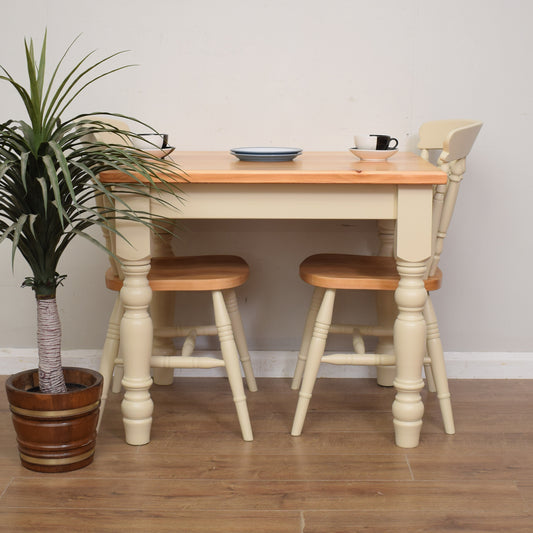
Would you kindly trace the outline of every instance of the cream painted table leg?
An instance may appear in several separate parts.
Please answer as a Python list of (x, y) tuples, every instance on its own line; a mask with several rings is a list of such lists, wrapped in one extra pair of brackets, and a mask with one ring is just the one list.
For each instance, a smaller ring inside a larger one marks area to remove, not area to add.
[[(148, 311), (151, 301), (152, 292), (146, 279), (150, 269), (150, 230), (141, 224), (119, 219), (116, 224), (117, 233), (125, 238), (117, 238), (117, 256), (121, 260), (124, 279), (120, 295), (124, 310), (120, 328), (120, 353), (124, 363), (124, 376), (122, 382), (125, 392), (121, 407), (122, 411), (126, 443), (134, 445), (141, 445), (149, 442), (152, 419), (153, 404), (149, 391), (152, 381), (150, 374), (150, 361), (152, 348), (153, 328), (151, 318)], [(123, 194), (123, 201), (138, 212), (150, 212), (149, 200), (145, 197), (132, 196), (131, 192)], [(117, 196), (122, 196), (119, 188), (116, 192)]]
[(431, 240), (432, 192), (430, 187), (419, 186), (407, 187), (398, 187), (398, 207), (396, 257), (400, 281), (394, 297), (399, 311), (394, 327), (394, 349), (396, 356), (397, 368), (394, 382), (397, 392), (392, 408), (394, 422), (396, 445), (409, 449), (418, 446), (422, 424), (424, 408), (420, 392), (423, 387), (422, 370), (426, 347), (426, 326), (423, 313), (427, 295), (424, 285), (424, 279), (426, 271), (426, 260), (431, 252)]
[(427, 295), (424, 286), (423, 278), (425, 271), (425, 263), (409, 263), (398, 260), (397, 264), (401, 279), (395, 297), (399, 312), (394, 327), (394, 347), (397, 363), (396, 374), (394, 382), (397, 392), (392, 408), (397, 446), (410, 448), (418, 446), (424, 408), (420, 394), (424, 384), (422, 378), (422, 369), (426, 348), (426, 324), (422, 313)]

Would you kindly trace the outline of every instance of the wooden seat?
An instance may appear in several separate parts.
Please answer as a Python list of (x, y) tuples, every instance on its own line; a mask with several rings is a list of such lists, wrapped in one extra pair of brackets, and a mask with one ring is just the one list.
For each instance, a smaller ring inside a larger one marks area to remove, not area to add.
[[(211, 291), (215, 320), (215, 325), (205, 325), (154, 327), (154, 338), (166, 338), (185, 337), (180, 355), (152, 355), (150, 362), (152, 368), (206, 368), (225, 367), (236, 407), (243, 438), (248, 441), (253, 439), (239, 362), (240, 358), (249, 389), (253, 392), (257, 390), (236, 297), (234, 289), (244, 283), (249, 275), (249, 267), (243, 259), (236, 256), (210, 255), (189, 257), (152, 257), (150, 273), (148, 277), (152, 291), (184, 292)], [(123, 312), (123, 307), (118, 297), (111, 317), (101, 362), (100, 371), (104, 377), (104, 387), (101, 410), (103, 410), (115, 365), (123, 364), (123, 358), (119, 357), (120, 331), (120, 322)], [(202, 335), (217, 335), (220, 342), (222, 358), (193, 355), (197, 336)], [(122, 288), (122, 278), (112, 267), (106, 271), (106, 287), (117, 292)]]
[[(247, 279), (249, 275), (249, 267), (241, 257), (225, 255), (209, 255), (211, 256), (171, 257), (154, 257), (151, 261), (151, 269), (147, 279), (153, 291), (207, 291), (231, 289), (242, 285)], [(117, 292), (122, 288), (122, 278), (110, 267), (106, 273), (106, 287)]]
[[(392, 291), (397, 288), (400, 278), (397, 271), (395, 260), (391, 257), (371, 256), (361, 256), (346, 254), (316, 254), (304, 260), (300, 265), (300, 277), (307, 283), (316, 287), (340, 289)], [(425, 288), (429, 291), (437, 290), (441, 286), (442, 276), (441, 270), (437, 269), (436, 273), (425, 280)]]
[[(343, 254), (317, 254), (307, 258), (300, 264), (300, 276), (305, 282), (315, 287), (305, 326), (300, 350), (292, 384), (292, 389), (300, 389), (298, 402), (291, 432), (294, 437), (301, 434), (320, 364), (325, 363), (341, 365), (365, 365), (386, 367), (395, 365), (395, 353), (367, 353), (363, 336), (392, 337), (393, 332), (391, 324), (373, 326), (363, 325), (342, 325), (332, 323), (334, 303), (337, 290), (351, 290), (396, 291), (400, 281), (394, 258), (387, 256), (363, 256)], [(433, 254), (427, 264), (425, 287), (428, 292), (441, 288), (442, 274), (438, 266), (443, 244), (455, 205), (459, 187), (465, 170), (465, 160), (483, 123), (466, 120), (446, 120), (426, 123), (420, 129), (420, 147), (422, 157), (429, 160), (432, 150), (438, 149), (441, 153), (436, 164), (448, 173), (448, 184), (435, 186), (433, 201)], [(436, 317), (429, 293), (423, 311), (426, 323), (427, 345), (427, 356), (424, 362), (430, 390), (437, 391), (446, 434), (454, 434), (455, 430), (450, 396), (445, 368), (443, 351)], [(352, 336), (354, 353), (324, 354), (329, 333), (347, 334)]]

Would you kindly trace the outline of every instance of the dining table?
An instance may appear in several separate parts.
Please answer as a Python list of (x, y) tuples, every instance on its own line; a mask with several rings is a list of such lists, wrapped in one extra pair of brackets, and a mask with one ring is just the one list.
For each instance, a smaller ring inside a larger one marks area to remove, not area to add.
[[(291, 161), (241, 161), (228, 151), (175, 151), (170, 155), (183, 171), (180, 176), (165, 183), (174, 189), (152, 191), (159, 201), (150, 198), (134, 178), (119, 170), (107, 170), (100, 175), (101, 181), (136, 211), (170, 219), (220, 219), (377, 220), (394, 222), (393, 251), (400, 279), (394, 298), (398, 309), (393, 328), (393, 346), (396, 357), (396, 368), (393, 382), (396, 392), (392, 407), (395, 442), (399, 447), (412, 448), (419, 444), (424, 406), (420, 392), (423, 387), (422, 369), (426, 348), (426, 333), (423, 309), (427, 295), (424, 285), (426, 261), (431, 255), (433, 190), (435, 185), (447, 183), (447, 174), (414, 153), (400, 151), (385, 161), (362, 161), (348, 151), (304, 151)], [(122, 412), (126, 442), (134, 446), (149, 443), (154, 405), (150, 395), (153, 328), (150, 312), (152, 293), (147, 280), (152, 252), (150, 229), (142, 223), (118, 219), (115, 224), (117, 233), (116, 254), (121, 262), (124, 280), (120, 296), (125, 309), (120, 328), (120, 349), (124, 364)]]

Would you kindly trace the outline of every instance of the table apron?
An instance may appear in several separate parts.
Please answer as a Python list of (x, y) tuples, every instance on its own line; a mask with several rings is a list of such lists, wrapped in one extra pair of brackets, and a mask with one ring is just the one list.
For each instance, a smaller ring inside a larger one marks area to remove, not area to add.
[(154, 215), (170, 218), (205, 219), (397, 219), (397, 185), (339, 184), (194, 184), (189, 183), (180, 185), (184, 202), (178, 204), (172, 194), (158, 193), (168, 202), (177, 208), (178, 212), (170, 206), (162, 206), (158, 201), (152, 201), (151, 210)]

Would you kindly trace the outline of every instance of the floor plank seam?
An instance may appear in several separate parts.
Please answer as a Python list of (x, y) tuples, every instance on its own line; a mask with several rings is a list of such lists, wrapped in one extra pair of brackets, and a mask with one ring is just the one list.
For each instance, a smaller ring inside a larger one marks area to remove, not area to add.
[(304, 510), (300, 511), (300, 533), (305, 533), (305, 521)]
[(414, 481), (415, 479), (415, 477), (410, 463), (408, 454), (405, 454), (405, 459), (408, 467), (409, 473), (410, 471), (411, 480)]
[(517, 490), (520, 496), (520, 497), (525, 509), (525, 512), (530, 513), (533, 511), (533, 506), (529, 503), (520, 487), (520, 480), (513, 480), (513, 483)]
[[(27, 509), (33, 511), (37, 509), (44, 511), (59, 511), (63, 512), (68, 511), (91, 511), (114, 512), (158, 512), (179, 514), (215, 511), (218, 514), (226, 514), (231, 515), (237, 513), (249, 513), (262, 514), (266, 512), (278, 514), (299, 514), (304, 512), (299, 509), (262, 508), (240, 508), (236, 509), (198, 508), (199, 507), (191, 508), (163, 509), (152, 507), (145, 507), (141, 508), (137, 507), (82, 507), (38, 506), (33, 505), (23, 506), (0, 506), (0, 511), (15, 510), (22, 510)], [(331, 511), (336, 509), (326, 509), (326, 511)], [(350, 511), (347, 508), (340, 511)], [(324, 509), (317, 509), (317, 511), (324, 511)], [(313, 508), (312, 512), (316, 511)]]
[(12, 484), (15, 478), (16, 477), (12, 476), (4, 489), (1, 493), (0, 496), (0, 504), (2, 500), (7, 491)]

